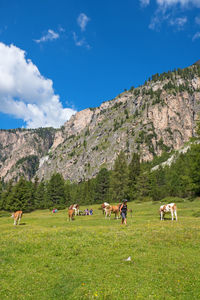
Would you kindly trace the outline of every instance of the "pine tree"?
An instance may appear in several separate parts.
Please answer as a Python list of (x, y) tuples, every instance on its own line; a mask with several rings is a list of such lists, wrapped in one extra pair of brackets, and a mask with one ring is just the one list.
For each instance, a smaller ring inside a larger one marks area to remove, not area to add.
[(189, 154), (190, 163), (189, 174), (190, 181), (189, 186), (190, 191), (192, 191), (192, 195), (196, 196), (200, 196), (200, 146), (198, 143), (197, 145), (193, 145), (191, 146), (191, 150)]
[(136, 198), (136, 187), (137, 179), (140, 173), (140, 158), (138, 154), (137, 153), (133, 153), (132, 159), (130, 164), (129, 165), (128, 170), (129, 168), (129, 184), (128, 182), (129, 190), (129, 198), (132, 200)]
[(66, 181), (65, 184), (65, 194), (66, 206), (69, 207), (72, 203), (71, 190), (71, 186), (70, 181)]
[(136, 185), (137, 197), (138, 198), (142, 200), (143, 199), (150, 196), (150, 189), (151, 191), (150, 183), (150, 172), (148, 166), (145, 165), (141, 165), (140, 173), (137, 179)]
[(111, 174), (111, 190), (112, 200), (115, 201), (119, 202), (122, 201), (123, 198), (127, 198), (128, 196), (128, 170), (126, 158), (124, 152), (121, 151), (114, 164), (114, 168)]
[(107, 169), (106, 168), (102, 168), (98, 174), (96, 178), (95, 195), (94, 197), (95, 203), (99, 203), (108, 202), (109, 200), (109, 194), (110, 182), (109, 173)]
[(2, 209), (10, 211), (12, 211), (12, 207), (10, 207), (8, 201), (9, 197), (11, 194), (13, 187), (13, 182), (11, 179), (5, 186), (5, 188), (2, 193), (1, 197), (2, 205)]
[(48, 203), (47, 202), (47, 193), (46, 184), (43, 180), (38, 184), (35, 194), (35, 208), (40, 209), (44, 209), (49, 207)]
[(49, 200), (49, 208), (58, 208), (62, 209), (66, 206), (65, 201), (65, 191), (64, 180), (61, 174), (57, 173), (56, 173), (52, 175), (47, 187), (47, 191)]
[(16, 185), (14, 185), (11, 191), (8, 196), (6, 204), (6, 209), (12, 211), (23, 210), (21, 211), (29, 212), (33, 210), (34, 208), (34, 203), (32, 189), (32, 184), (31, 182), (27, 182), (22, 176)]
[(3, 187), (1, 180), (0, 182), (0, 210), (4, 209), (3, 208), (3, 203), (2, 199)]

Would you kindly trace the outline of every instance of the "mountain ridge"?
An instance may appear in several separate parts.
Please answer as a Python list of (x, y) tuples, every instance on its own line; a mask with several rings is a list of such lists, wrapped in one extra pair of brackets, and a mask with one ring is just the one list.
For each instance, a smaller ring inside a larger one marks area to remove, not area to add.
[[(133, 152), (138, 152), (144, 161), (152, 160), (155, 155), (161, 155), (163, 151), (177, 150), (195, 134), (195, 126), (200, 110), (200, 66), (196, 64), (190, 67), (161, 74), (156, 74), (142, 86), (125, 91), (112, 100), (103, 102), (99, 107), (93, 108), (88, 108), (76, 113), (58, 130), (48, 129), (42, 129), (44, 134), (45, 130), (49, 132), (45, 138), (38, 136), (35, 130), (33, 139), (33, 132), (29, 129), (29, 136), (19, 138), (20, 133), (16, 130), (19, 140), (15, 137), (15, 142), (24, 150), (17, 154), (13, 155), (15, 146), (10, 147), (10, 157), (2, 156), (5, 150), (12, 142), (11, 132), (7, 132), (6, 137), (2, 138), (2, 131), (0, 131), (0, 169), (2, 176), (6, 181), (12, 178), (16, 180), (22, 175), (27, 176), (23, 160), (21, 165), (16, 162), (26, 157), (24, 154), (33, 155), (37, 156), (37, 167), (32, 177), (37, 175), (41, 181), (42, 178), (49, 179), (54, 172), (58, 172), (62, 173), (64, 178), (69, 180), (78, 182), (84, 179), (95, 177), (99, 170), (103, 167), (111, 169), (118, 154), (121, 150), (125, 152), (129, 161)], [(30, 144), (33, 144), (30, 150)]]

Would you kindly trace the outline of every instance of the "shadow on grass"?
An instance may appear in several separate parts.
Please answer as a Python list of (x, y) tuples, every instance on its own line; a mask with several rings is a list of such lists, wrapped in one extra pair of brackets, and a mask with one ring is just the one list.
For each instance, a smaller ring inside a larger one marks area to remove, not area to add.
[(26, 223), (21, 223), (18, 225), (22, 226), (26, 225)]

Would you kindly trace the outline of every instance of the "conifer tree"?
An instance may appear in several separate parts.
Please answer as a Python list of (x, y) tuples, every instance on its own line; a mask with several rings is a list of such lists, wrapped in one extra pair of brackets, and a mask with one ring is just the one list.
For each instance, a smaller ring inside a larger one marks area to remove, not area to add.
[(141, 199), (145, 197), (148, 197), (150, 194), (151, 187), (150, 186), (150, 174), (148, 166), (144, 165), (141, 165), (140, 173), (137, 179), (136, 185), (137, 197), (137, 198)]
[(137, 153), (133, 153), (132, 159), (130, 163), (128, 168), (129, 170), (129, 184), (128, 182), (129, 190), (129, 194), (130, 200), (132, 200), (136, 198), (136, 185), (138, 177), (140, 173), (140, 158), (138, 154)]
[(3, 208), (3, 204), (2, 197), (3, 188), (2, 181), (0, 181), (0, 210), (4, 209)]
[(10, 211), (13, 209), (9, 207), (9, 205), (8, 201), (9, 197), (11, 194), (13, 187), (13, 182), (11, 179), (5, 186), (5, 188), (2, 193), (1, 197), (2, 205), (2, 209)]
[(107, 169), (106, 168), (102, 168), (99, 172), (96, 178), (95, 194), (94, 201), (95, 199), (95, 203), (99, 203), (108, 202), (109, 200), (109, 194), (110, 182), (109, 173)]
[(47, 191), (49, 200), (49, 208), (63, 208), (66, 206), (65, 203), (65, 191), (64, 180), (61, 174), (57, 173), (56, 173), (52, 175), (47, 187)]
[(71, 190), (71, 186), (70, 181), (66, 181), (65, 184), (65, 196), (66, 206), (69, 207), (72, 203)]
[(123, 151), (122, 150), (116, 159), (114, 164), (114, 168), (112, 172), (111, 181), (111, 190), (112, 200), (116, 202), (118, 202), (122, 201), (123, 198), (127, 198), (128, 196), (128, 168), (127, 164), (126, 157)]
[(27, 212), (29, 212), (33, 210), (34, 208), (34, 201), (32, 191), (32, 184), (31, 182), (27, 182), (22, 176), (19, 181), (13, 187), (11, 191), (8, 196), (6, 204), (6, 209), (12, 211), (21, 210)]
[(38, 185), (35, 193), (35, 208), (39, 209), (43, 209), (48, 208), (47, 197), (46, 183), (42, 180)]

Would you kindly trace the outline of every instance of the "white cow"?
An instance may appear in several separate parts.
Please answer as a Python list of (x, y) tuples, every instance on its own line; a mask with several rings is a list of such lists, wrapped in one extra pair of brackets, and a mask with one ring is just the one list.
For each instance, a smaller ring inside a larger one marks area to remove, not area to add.
[(104, 213), (107, 214), (106, 211), (107, 208), (110, 207), (110, 204), (106, 202), (104, 202), (101, 206), (101, 208), (104, 215)]
[(177, 222), (177, 208), (175, 203), (171, 203), (169, 204), (168, 204), (160, 206), (160, 219), (163, 220), (164, 220), (164, 217), (165, 213), (171, 213), (172, 221), (174, 220), (174, 215)]
[(109, 217), (110, 219), (112, 208), (112, 206), (108, 205), (107, 206), (106, 205), (104, 209), (105, 213), (105, 218)]
[(70, 206), (69, 209), (70, 210), (72, 210), (73, 208), (75, 216), (79, 215), (79, 205), (78, 204), (74, 204)]

